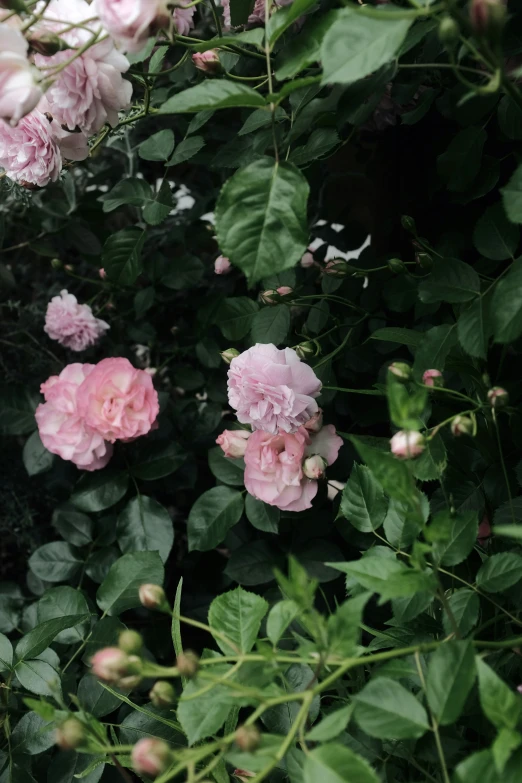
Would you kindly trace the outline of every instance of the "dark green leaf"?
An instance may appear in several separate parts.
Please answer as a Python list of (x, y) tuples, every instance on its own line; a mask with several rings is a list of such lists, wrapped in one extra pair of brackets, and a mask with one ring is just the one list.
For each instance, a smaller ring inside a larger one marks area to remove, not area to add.
[(503, 728), (514, 729), (517, 725), (522, 712), (522, 700), (519, 695), (512, 691), (487, 663), (477, 656), (476, 663), (478, 674), (480, 703), (483, 711), (487, 718), (499, 729)]
[(100, 472), (84, 475), (78, 482), (70, 501), (80, 510), (91, 513), (100, 511), (111, 507), (121, 500), (126, 493), (128, 486), (129, 478), (126, 473), (112, 473), (108, 471), (100, 471)]
[(139, 157), (147, 161), (166, 161), (171, 154), (174, 148), (174, 134), (172, 130), (168, 129), (163, 129), (153, 134), (139, 145), (138, 150)]
[(159, 109), (159, 114), (171, 114), (199, 112), (203, 110), (215, 110), (223, 108), (242, 107), (259, 107), (265, 105), (265, 100), (259, 92), (243, 84), (234, 81), (222, 79), (214, 79), (205, 81), (176, 94), (167, 100)]
[(381, 486), (375, 479), (371, 471), (367, 467), (355, 464), (349, 479), (344, 489), (341, 504), (341, 513), (356, 529), (362, 532), (372, 532), (377, 529), (383, 524), (388, 504)]
[(476, 579), (477, 586), (484, 591), (496, 593), (505, 590), (519, 582), (522, 577), (522, 557), (512, 552), (506, 552), (492, 555), (486, 560), (480, 568), (477, 574)]
[[(466, 588), (462, 588), (455, 591), (447, 600), (450, 610), (462, 637), (466, 636), (477, 623), (480, 607), (480, 602), (477, 593), (470, 589)], [(453, 624), (445, 611), (443, 618), (444, 629), (447, 635), (454, 632)]]
[(251, 332), (252, 340), (256, 343), (271, 343), (278, 346), (284, 342), (290, 328), (290, 308), (285, 304), (279, 304), (266, 307), (260, 310), (254, 315)]
[(85, 546), (91, 543), (92, 539), (94, 526), (92, 521), (89, 516), (74, 509), (66, 506), (57, 507), (53, 515), (52, 522), (53, 526), (68, 543), (78, 547)]
[(430, 303), (442, 301), (453, 303), (460, 303), (468, 301), (476, 297), (480, 291), (480, 281), (478, 275), (472, 267), (455, 258), (444, 258), (437, 261), (430, 276), (419, 284), (419, 298), (425, 303)]
[(224, 456), (222, 449), (218, 446), (210, 450), (208, 454), (209, 467), (214, 476), (220, 481), (231, 486), (244, 486), (244, 459), (228, 458)]
[(41, 579), (48, 582), (57, 582), (64, 581), (71, 578), (78, 571), (81, 566), (83, 561), (67, 542), (53, 542), (44, 545), (36, 550), (29, 559), (29, 566), (32, 572)]
[(269, 505), (256, 499), (252, 495), (247, 494), (245, 500), (245, 512), (248, 519), (255, 528), (264, 532), (277, 533), (279, 528), (280, 511), (277, 507)]
[(483, 149), (487, 136), (486, 131), (480, 127), (470, 126), (458, 132), (453, 138), (447, 150), (437, 158), (439, 175), (450, 191), (462, 192), (467, 190), (473, 183), (479, 172), (481, 164)]
[(136, 228), (126, 228), (110, 236), (103, 247), (102, 263), (109, 279), (121, 285), (133, 285), (142, 270), (141, 254), (145, 241), (145, 232)]
[(20, 663), (16, 666), (15, 673), (22, 687), (29, 691), (38, 695), (47, 696), (56, 696), (61, 694), (60, 678), (57, 672), (47, 663), (41, 660), (28, 660)]
[(356, 706), (354, 716), (356, 721), (365, 732), (371, 736), (381, 739), (415, 739), (423, 736), (429, 728), (428, 719), (425, 709), (415, 697), (400, 684), (383, 676), (369, 682), (354, 699)]
[(140, 605), (138, 590), (141, 584), (145, 583), (162, 584), (164, 577), (164, 570), (162, 562), (157, 552), (137, 552), (124, 555), (112, 565), (106, 578), (98, 590), (96, 598), (99, 607), (106, 613), (110, 615), (116, 615), (128, 609), (134, 608)]
[(188, 522), (189, 550), (206, 551), (212, 549), (222, 542), (229, 529), (238, 522), (243, 511), (243, 498), (240, 492), (224, 486), (220, 486), (209, 490), (199, 497), (190, 512)]
[(132, 466), (131, 470), (134, 476), (143, 480), (155, 480), (169, 475), (179, 469), (183, 464), (187, 458), (187, 454), (175, 441), (165, 444), (152, 443), (140, 453), (139, 461)]
[(258, 303), (247, 297), (236, 297), (225, 299), (219, 310), (218, 317), (218, 324), (223, 334), (226, 339), (235, 341), (243, 338), (250, 331), (254, 317), (259, 308)]
[(54, 455), (45, 448), (42, 443), (38, 432), (36, 430), (28, 439), (24, 445), (23, 454), (23, 462), (29, 476), (37, 475), (47, 471), (52, 467), (54, 459)]
[(326, 33), (336, 19), (336, 13), (331, 11), (319, 17), (315, 16), (310, 18), (299, 35), (292, 39), (283, 47), (276, 60), (276, 78), (280, 81), (293, 78), (301, 71), (313, 63), (319, 61), (322, 42)]
[(436, 515), (432, 524), (444, 526), (447, 530), (447, 536), (441, 541), (436, 541), (433, 548), (434, 555), (444, 566), (453, 566), (463, 562), (472, 550), (477, 538), (479, 525), (477, 513), (473, 511), (463, 512), (453, 515), (446, 510)]
[(318, 128), (312, 132), (305, 145), (297, 147), (294, 149), (289, 158), (291, 162), (298, 166), (303, 166), (308, 164), (314, 160), (323, 158), (327, 155), (336, 147), (340, 144), (340, 140), (336, 130), (331, 128)]
[(449, 641), (441, 646), (431, 655), (426, 680), (426, 694), (429, 707), (438, 724), (443, 726), (455, 723), (461, 714), (467, 698), (476, 679), (476, 670), (472, 642), (462, 641)]
[(15, 657), (18, 662), (26, 659), (35, 658), (47, 648), (56, 638), (60, 632), (66, 629), (71, 628), (87, 620), (89, 616), (84, 614), (82, 615), (70, 615), (63, 617), (57, 617), (41, 623), (19, 640), (15, 648)]
[(429, 329), (424, 335), (415, 356), (414, 367), (414, 375), (419, 381), (426, 369), (435, 369), (444, 370), (447, 357), (453, 347), (457, 342), (457, 331), (455, 325), (442, 324)]
[[(60, 586), (47, 589), (37, 605), (38, 620), (40, 624), (52, 619), (73, 616), (79, 616), (88, 617), (89, 609), (87, 602), (83, 594), (78, 590), (68, 586)], [(72, 644), (83, 641), (87, 624), (83, 622), (59, 632), (56, 638), (57, 643)]]
[(457, 329), (459, 341), (463, 349), (471, 356), (475, 358), (485, 359), (487, 355), (488, 342), (493, 330), (492, 318), (490, 312), (491, 295), (477, 297), (467, 308), (462, 310), (459, 316), (457, 324)]
[(495, 260), (505, 260), (513, 257), (519, 242), (519, 229), (508, 221), (501, 202), (488, 207), (476, 224), (473, 236), (474, 245), (479, 252), (487, 258)]
[(167, 165), (172, 166), (178, 165), (190, 159), (198, 153), (205, 145), (205, 139), (201, 136), (198, 135), (189, 137), (181, 141), (177, 146)]
[(493, 334), (496, 342), (505, 343), (514, 342), (522, 333), (522, 259), (517, 259), (505, 277), (499, 281), (494, 290), (490, 312), (493, 323)]
[(208, 622), (210, 627), (224, 635), (230, 644), (221, 637), (216, 634), (215, 641), (225, 655), (230, 655), (238, 652), (247, 653), (252, 649), (257, 638), (261, 626), (261, 622), (268, 610), (268, 603), (260, 597), (239, 587), (234, 590), (221, 595), (214, 599), (209, 609)]
[(506, 186), (501, 189), (503, 200), (503, 204), (507, 215), (510, 221), (518, 224), (522, 223), (522, 164), (517, 168)]
[(23, 435), (28, 434), (36, 429), (36, 422), (34, 414), (38, 403), (44, 401), (37, 395), (33, 395), (27, 389), (11, 384), (0, 389), (0, 400), (2, 412), (2, 421), (0, 425), (0, 434), (7, 435)]
[(166, 562), (171, 551), (174, 539), (174, 533), (172, 521), (167, 510), (152, 498), (141, 495), (132, 499), (122, 511), (118, 517), (117, 526), (117, 537), (122, 552), (127, 553), (145, 551), (158, 552), (162, 562)]

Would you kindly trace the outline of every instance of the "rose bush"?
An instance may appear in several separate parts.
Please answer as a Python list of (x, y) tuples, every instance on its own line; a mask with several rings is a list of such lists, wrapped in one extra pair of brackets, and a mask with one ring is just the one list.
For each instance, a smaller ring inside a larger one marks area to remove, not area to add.
[(521, 614), (522, 420), (518, 364), (522, 334), (522, 277), (520, 264), (522, 100), (520, 81), (522, 12), (517, 4), (484, 0), (343, 4), (328, 0), (188, 2), (128, 0), (4, 0), (0, 14), (0, 383), (2, 581), (0, 585), (0, 783), (109, 783), (156, 779), (160, 783), (412, 783), (518, 783), (522, 776)]

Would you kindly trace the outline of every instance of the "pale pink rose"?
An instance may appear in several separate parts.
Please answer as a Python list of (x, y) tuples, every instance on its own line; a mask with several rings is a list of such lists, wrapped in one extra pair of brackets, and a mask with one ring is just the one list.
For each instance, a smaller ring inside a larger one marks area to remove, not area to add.
[(301, 259), (300, 264), (301, 268), (308, 268), (312, 267), (315, 263), (314, 258), (311, 252), (307, 251), (303, 256)]
[(219, 256), (214, 263), (214, 268), (215, 274), (224, 275), (228, 274), (232, 271), (232, 267), (229, 259), (223, 256)]
[(310, 433), (311, 437), (310, 443), (305, 447), (305, 456), (312, 455), (319, 455), (325, 459), (328, 466), (332, 465), (337, 459), (339, 450), (343, 444), (342, 438), (336, 434), (336, 430), (334, 425), (330, 424), (321, 428), (319, 431)]
[(193, 16), (195, 11), (195, 6), (188, 8), (183, 7), (189, 4), (181, 2), (180, 5), (175, 7), (173, 13), (174, 22), (176, 30), (179, 35), (186, 36), (194, 26)]
[(436, 369), (429, 369), (424, 372), (422, 377), (422, 381), (424, 385), (432, 388), (439, 387), (443, 385), (443, 376), (442, 372)]
[(400, 459), (408, 459), (418, 457), (425, 449), (425, 440), (421, 433), (416, 431), (399, 431), (391, 438), (390, 443), (391, 450), (394, 455)]
[(143, 738), (137, 742), (132, 751), (131, 758), (133, 768), (138, 774), (153, 777), (157, 777), (167, 770), (173, 758), (172, 753), (167, 743), (162, 740), (154, 738)]
[(169, 16), (166, 0), (95, 0), (93, 7), (104, 27), (122, 50), (130, 52), (138, 52), (143, 48), (148, 38), (160, 28), (169, 24)]
[(78, 410), (77, 401), (78, 388), (93, 369), (94, 365), (74, 363), (64, 368), (59, 376), (52, 376), (40, 387), (46, 401), (38, 406), (35, 415), (41, 440), (45, 448), (65, 460), (71, 461), (80, 468), (91, 471), (105, 467), (112, 455), (112, 446), (106, 442), (102, 436), (87, 426)]
[(192, 60), (195, 67), (205, 73), (215, 74), (221, 70), (221, 67), (218, 50), (213, 49), (202, 52), (197, 52), (192, 55)]
[(99, 362), (78, 390), (78, 406), (87, 424), (112, 443), (119, 439), (127, 441), (148, 433), (154, 425), (159, 411), (158, 396), (149, 374), (133, 367), (126, 358), (106, 358)]
[(231, 361), (228, 373), (228, 396), (231, 407), (237, 411), (237, 419), (244, 424), (250, 424), (253, 428), (274, 434), (281, 430), (285, 432), (294, 432), (319, 410), (314, 398), (320, 394), (321, 383), (311, 368), (300, 360), (294, 350), (290, 348), (279, 350), (272, 344), (257, 344)]
[(83, 351), (88, 347), (95, 344), (109, 327), (106, 322), (95, 317), (89, 305), (85, 304), (79, 304), (75, 296), (70, 294), (66, 290), (62, 290), (59, 296), (53, 297), (49, 303), (47, 309), (44, 330), (50, 338), (69, 348), (74, 351)]
[(12, 125), (16, 125), (20, 119), (36, 107), (42, 95), (42, 91), (35, 79), (36, 71), (31, 65), (27, 57), (28, 43), (20, 31), (0, 22), (0, 118), (8, 122)]
[(216, 442), (223, 450), (225, 457), (234, 458), (239, 458), (244, 456), (246, 450), (247, 442), (251, 435), (250, 431), (242, 430), (226, 430), (220, 434), (216, 440)]

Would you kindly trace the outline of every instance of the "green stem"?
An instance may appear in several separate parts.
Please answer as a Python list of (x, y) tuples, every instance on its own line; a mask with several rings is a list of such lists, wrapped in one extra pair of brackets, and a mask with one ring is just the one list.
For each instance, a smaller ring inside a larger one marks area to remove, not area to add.
[(492, 416), (495, 430), (498, 449), (502, 469), (508, 495), (511, 516), (513, 525), (516, 521), (512, 496), (509, 479), (503, 453), (495, 408), (492, 408)]
[[(437, 750), (442, 770), (444, 781), (444, 783), (450, 783), (450, 781), (443, 749), (441, 743), (438, 724), (433, 714), (429, 709), (432, 723), (432, 729), (434, 733)], [(415, 659), (418, 672), (424, 693), (426, 693), (426, 684), (419, 656), (419, 653), (415, 653)]]

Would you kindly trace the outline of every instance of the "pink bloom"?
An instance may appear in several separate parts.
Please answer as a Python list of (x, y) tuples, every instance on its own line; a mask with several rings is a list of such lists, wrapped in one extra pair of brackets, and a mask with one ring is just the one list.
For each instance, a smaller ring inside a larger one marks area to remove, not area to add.
[(126, 358), (106, 358), (95, 366), (78, 391), (78, 407), (85, 418), (86, 424), (112, 443), (118, 439), (129, 440), (149, 433), (159, 413), (158, 397), (149, 374), (133, 367)]
[(213, 74), (220, 71), (221, 67), (218, 50), (214, 49), (203, 52), (197, 52), (192, 55), (192, 60), (196, 68), (203, 72)]
[(156, 777), (166, 771), (172, 759), (172, 753), (167, 743), (162, 740), (154, 738), (143, 738), (137, 742), (132, 751), (131, 757), (133, 769), (138, 773), (152, 777)]
[(390, 444), (392, 453), (397, 457), (401, 459), (408, 459), (418, 457), (425, 449), (425, 441), (420, 432), (412, 431), (398, 431), (391, 439)]
[(27, 57), (28, 43), (20, 31), (5, 24), (0, 24), (0, 118), (14, 125), (37, 105), (42, 95), (42, 91), (35, 81), (35, 72)]
[(20, 121), (16, 127), (11, 127), (0, 120), (0, 166), (4, 168), (8, 177), (22, 185), (42, 187), (58, 179), (62, 166), (62, 152), (71, 159), (81, 160), (88, 156), (88, 149), (85, 137), (81, 134), (70, 134), (63, 131), (57, 123), (48, 119), (39, 109), (35, 109)]
[(323, 425), (323, 411), (319, 408), (317, 412), (305, 423), (305, 429), (312, 433), (318, 433), (321, 429)]
[(429, 369), (424, 372), (422, 379), (424, 385), (432, 388), (442, 386), (443, 382), (443, 377), (442, 372), (436, 369)]
[(188, 3), (182, 3), (174, 8), (173, 17), (177, 33), (180, 35), (186, 36), (194, 26), (193, 16), (195, 11), (195, 6), (188, 8), (183, 7)]
[(108, 647), (99, 650), (94, 654), (91, 660), (91, 668), (94, 675), (100, 679), (108, 682), (117, 683), (127, 674), (129, 665), (128, 655), (123, 650), (118, 647)]
[(229, 259), (223, 256), (219, 256), (214, 263), (214, 270), (216, 274), (220, 275), (224, 275), (228, 274), (232, 271), (232, 267)]
[(75, 296), (70, 294), (66, 290), (62, 290), (59, 296), (53, 297), (49, 303), (47, 309), (44, 331), (54, 340), (74, 351), (82, 351), (97, 342), (106, 330), (110, 328), (106, 322), (94, 316), (90, 306), (86, 304), (79, 304)]
[(228, 395), (230, 406), (237, 411), (238, 420), (244, 424), (250, 424), (253, 428), (274, 434), (281, 430), (285, 432), (294, 432), (319, 410), (314, 398), (320, 394), (321, 383), (312, 369), (306, 364), (300, 361), (295, 351), (290, 348), (279, 350), (272, 344), (257, 344), (232, 360), (228, 373)]
[(502, 407), (507, 404), (509, 398), (509, 394), (504, 388), (500, 387), (492, 387), (487, 393), (487, 397), (489, 402), (492, 407)]
[(111, 36), (124, 51), (137, 52), (143, 48), (148, 38), (160, 28), (169, 24), (169, 14), (167, 8), (166, 0), (95, 0), (94, 9), (97, 13), (100, 20)]
[(103, 280), (105, 280), (107, 278), (107, 274), (104, 268), (100, 268), (99, 271), (99, 277)]
[(307, 251), (303, 256), (300, 262), (300, 266), (303, 268), (307, 268), (312, 267), (315, 263), (314, 258), (311, 252)]
[(247, 442), (251, 435), (250, 432), (243, 430), (226, 430), (220, 434), (216, 440), (216, 443), (222, 448), (225, 457), (234, 458), (239, 458), (244, 456), (247, 446)]
[(66, 366), (59, 376), (52, 376), (40, 387), (46, 401), (38, 406), (35, 415), (41, 440), (45, 448), (65, 460), (73, 461), (79, 468), (91, 471), (105, 467), (112, 455), (112, 448), (101, 435), (85, 425), (82, 415), (78, 412), (77, 399), (78, 388), (94, 368), (94, 365), (74, 363)]
[(245, 486), (250, 494), (266, 503), (287, 511), (300, 511), (310, 508), (317, 491), (317, 482), (306, 478), (302, 467), (306, 457), (313, 454), (324, 458), (327, 464), (331, 464), (336, 459), (342, 440), (336, 434), (332, 424), (323, 429), (319, 435), (311, 437), (303, 426), (291, 434), (281, 432), (276, 435), (259, 431), (254, 432), (248, 442), (245, 454)]

